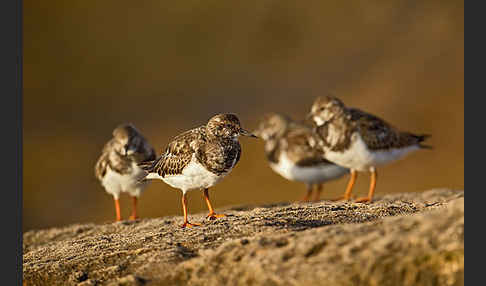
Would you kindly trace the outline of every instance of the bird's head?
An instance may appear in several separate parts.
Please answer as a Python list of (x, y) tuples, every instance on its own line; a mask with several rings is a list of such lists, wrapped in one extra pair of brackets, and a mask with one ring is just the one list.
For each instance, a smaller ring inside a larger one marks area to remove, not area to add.
[(116, 127), (113, 131), (113, 136), (118, 145), (120, 150), (118, 150), (122, 155), (127, 156), (134, 154), (142, 142), (141, 143), (142, 139), (137, 129), (130, 123), (125, 123), (127, 124), (122, 124)]
[(239, 120), (237, 116), (233, 114), (218, 114), (209, 119), (207, 125), (207, 129), (208, 133), (214, 136), (225, 138), (231, 138), (236, 139), (240, 136), (245, 136), (252, 137), (256, 138), (256, 136), (242, 128)]
[(311, 108), (311, 112), (306, 117), (312, 119), (315, 125), (320, 126), (325, 124), (330, 121), (337, 116), (343, 114), (346, 107), (342, 101), (336, 97), (332, 96), (319, 96), (314, 102)]
[(265, 114), (259, 124), (257, 129), (253, 131), (253, 135), (254, 134), (264, 140), (268, 140), (276, 138), (283, 135), (286, 131), (287, 128), (290, 121), (290, 118), (285, 115), (277, 113), (269, 113)]

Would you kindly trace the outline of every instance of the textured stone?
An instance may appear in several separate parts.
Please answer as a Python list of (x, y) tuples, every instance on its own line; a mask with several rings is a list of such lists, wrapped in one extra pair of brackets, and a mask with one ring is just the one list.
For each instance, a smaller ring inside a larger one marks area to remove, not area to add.
[(27, 285), (274, 285), (463, 285), (464, 273), (464, 192), (444, 189), (436, 189), (425, 192), (387, 195), (378, 198), (371, 204), (360, 204), (347, 202), (283, 203), (264, 206), (238, 206), (224, 210), (228, 217), (212, 221), (204, 221), (205, 213), (191, 216), (192, 221), (205, 223), (202, 227), (181, 229), (182, 218), (176, 216), (115, 223), (76, 225), (24, 233), (23, 275)]

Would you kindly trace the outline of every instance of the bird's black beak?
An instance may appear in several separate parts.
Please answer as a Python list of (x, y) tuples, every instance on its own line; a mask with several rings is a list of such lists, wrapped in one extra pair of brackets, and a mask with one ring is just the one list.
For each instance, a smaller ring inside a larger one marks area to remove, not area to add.
[(239, 132), (240, 135), (246, 136), (254, 138), (258, 138), (257, 136), (242, 128), (241, 128)]
[(258, 138), (262, 137), (261, 136), (260, 131), (260, 129), (256, 129), (256, 130), (251, 131), (251, 134), (257, 137)]
[(129, 146), (128, 145), (128, 144), (124, 146), (124, 155), (127, 156)]

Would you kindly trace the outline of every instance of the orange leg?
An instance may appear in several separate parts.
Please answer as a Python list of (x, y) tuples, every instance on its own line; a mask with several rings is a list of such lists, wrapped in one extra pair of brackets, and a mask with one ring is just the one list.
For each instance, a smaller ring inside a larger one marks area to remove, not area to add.
[(187, 203), (186, 194), (183, 194), (182, 199), (182, 204), (184, 216), (184, 222), (182, 226), (180, 227), (184, 228), (187, 227), (200, 226), (200, 224), (189, 223), (188, 218)]
[(341, 197), (337, 199), (334, 200), (350, 200), (352, 192), (352, 189), (356, 181), (357, 177), (357, 171), (355, 170), (350, 170), (350, 178), (345, 192), (344, 196)]
[(376, 186), (377, 176), (377, 171), (373, 168), (371, 171), (371, 178), (369, 192), (367, 197), (360, 198), (355, 201), (356, 202), (358, 203), (363, 202), (372, 202), (373, 197)]
[(312, 192), (312, 184), (307, 184), (307, 192), (303, 199), (302, 198), (301, 202), (308, 202)]
[(116, 217), (116, 221), (121, 221), (120, 206), (119, 199), (114, 199), (115, 203)]
[(213, 208), (210, 202), (208, 191), (208, 189), (204, 189), (203, 193), (204, 195), (205, 200), (209, 210), (209, 214), (206, 216), (211, 220), (213, 220), (217, 218), (221, 218), (227, 216), (224, 214), (217, 214), (215, 213)]
[(320, 196), (322, 191), (323, 185), (318, 183), (317, 188), (314, 194), (314, 197), (313, 201), (316, 202), (320, 200)]
[(136, 220), (138, 218), (137, 213), (137, 197), (133, 196), (132, 198), (133, 200), (132, 209), (132, 213), (130, 217), (128, 218), (131, 220)]

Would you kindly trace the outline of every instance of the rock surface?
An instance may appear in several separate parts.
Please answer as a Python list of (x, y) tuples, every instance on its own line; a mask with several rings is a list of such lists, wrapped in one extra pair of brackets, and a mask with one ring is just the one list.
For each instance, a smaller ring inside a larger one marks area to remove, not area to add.
[(204, 221), (205, 214), (190, 215), (191, 222), (204, 222), (202, 227), (181, 229), (182, 218), (178, 216), (100, 224), (71, 225), (66, 227), (25, 232), (23, 236), (23, 271), (24, 285), (313, 285), (464, 285), (464, 191), (437, 189), (425, 192), (387, 195), (379, 197), (372, 204), (361, 204), (349, 202), (285, 203), (262, 206), (246, 206), (224, 209), (228, 217), (212, 221)]

